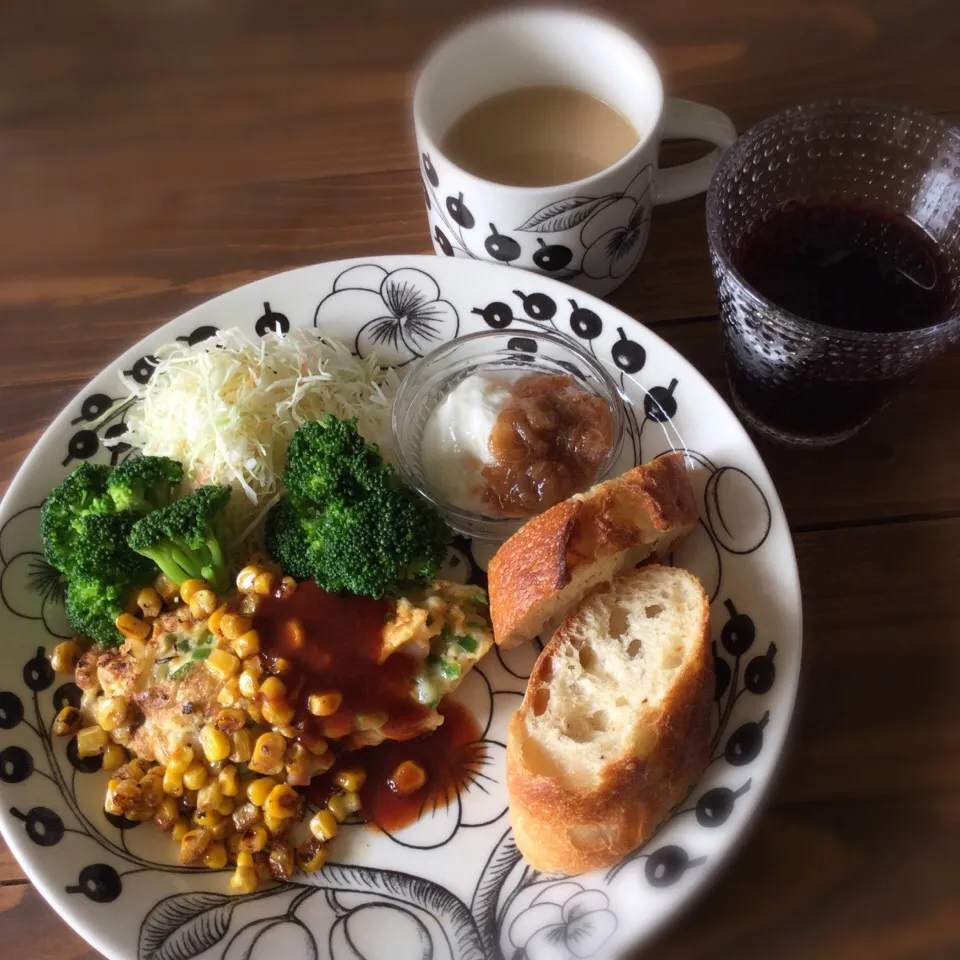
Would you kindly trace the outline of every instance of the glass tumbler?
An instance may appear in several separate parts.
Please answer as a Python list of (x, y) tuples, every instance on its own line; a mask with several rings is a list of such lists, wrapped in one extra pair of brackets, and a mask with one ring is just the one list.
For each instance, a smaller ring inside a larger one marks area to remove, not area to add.
[[(960, 132), (939, 119), (914, 110), (857, 100), (832, 100), (796, 107), (765, 120), (742, 136), (720, 162), (707, 196), (707, 227), (712, 267), (717, 285), (727, 370), (735, 407), (743, 419), (760, 433), (790, 445), (823, 446), (842, 441), (860, 429), (924, 363), (960, 340)], [(841, 329), (801, 318), (756, 292), (737, 270), (736, 255), (757, 225), (792, 205), (813, 202), (867, 206), (884, 215), (909, 218), (932, 239), (951, 268), (953, 284), (945, 309), (932, 325), (893, 332)]]

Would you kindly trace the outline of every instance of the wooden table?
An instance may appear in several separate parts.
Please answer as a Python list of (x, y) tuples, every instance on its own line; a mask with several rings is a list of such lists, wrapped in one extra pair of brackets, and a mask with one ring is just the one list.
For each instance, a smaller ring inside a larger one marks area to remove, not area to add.
[[(55, 413), (107, 362), (157, 325), (219, 292), (276, 271), (333, 258), (430, 250), (410, 128), (408, 94), (415, 63), (443, 29), (481, 4), (439, 0), (360, 0), (291, 4), (243, 1), (35, 3), (4, 2), (0, 40), (0, 300), (0, 480), (5, 485)], [(722, 958), (944, 958), (960, 956), (960, 561), (960, 351), (943, 358), (866, 430), (839, 449), (820, 453), (789, 452), (761, 444), (795, 534), (805, 601), (806, 633), (800, 703), (780, 782), (749, 841), (725, 869), (715, 887), (644, 954), (656, 960)], [(672, 92), (719, 106), (743, 128), (786, 105), (825, 95), (861, 95), (908, 101), (947, 117), (960, 118), (960, 9), (955, 0), (724, 0), (677, 0), (640, 4), (623, 1), (604, 5), (644, 31), (656, 48)], [(643, 266), (611, 300), (658, 331), (724, 390), (714, 292), (708, 268), (701, 199), (658, 210)], [(0, 953), (9, 960), (98, 956), (54, 914), (0, 846)]]

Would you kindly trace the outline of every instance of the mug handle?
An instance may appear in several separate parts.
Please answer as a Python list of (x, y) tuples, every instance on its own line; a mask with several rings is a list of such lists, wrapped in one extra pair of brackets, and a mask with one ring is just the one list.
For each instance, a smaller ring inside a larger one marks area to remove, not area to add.
[(731, 119), (715, 108), (691, 101), (677, 98), (670, 98), (666, 101), (660, 134), (662, 139), (699, 139), (715, 144), (716, 148), (705, 156), (694, 161), (660, 170), (657, 179), (657, 204), (664, 204), (687, 198), (705, 192), (723, 153), (738, 137)]

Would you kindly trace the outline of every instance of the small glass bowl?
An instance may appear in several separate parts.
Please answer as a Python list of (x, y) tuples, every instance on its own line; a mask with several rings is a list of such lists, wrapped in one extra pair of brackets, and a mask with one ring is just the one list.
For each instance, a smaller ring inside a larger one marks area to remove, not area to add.
[(625, 429), (625, 412), (618, 386), (598, 361), (563, 336), (526, 330), (521, 334), (496, 331), (476, 333), (459, 338), (436, 349), (413, 364), (403, 379), (392, 408), (392, 437), (397, 468), (405, 481), (421, 493), (454, 530), (468, 537), (496, 541), (505, 540), (530, 518), (500, 517), (467, 510), (446, 501), (424, 475), (421, 460), (421, 445), (424, 428), (435, 407), (452, 389), (470, 374), (495, 372), (519, 375), (533, 373), (569, 375), (582, 387), (606, 402), (611, 412), (613, 431), (611, 447), (601, 465), (594, 483), (606, 479), (620, 454)]

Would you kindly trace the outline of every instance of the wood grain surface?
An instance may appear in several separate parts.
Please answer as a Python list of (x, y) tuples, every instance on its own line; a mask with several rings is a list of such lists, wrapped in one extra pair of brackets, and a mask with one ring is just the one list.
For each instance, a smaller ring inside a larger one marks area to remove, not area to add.
[[(456, 20), (489, 5), (441, 0), (270, 3), (248, 0), (5, 3), (0, 3), (0, 330), (0, 489), (7, 483), (52, 417), (108, 361), (160, 323), (220, 292), (277, 271), (332, 258), (430, 251), (410, 127), (408, 97), (417, 64), (432, 42)], [(778, 786), (749, 839), (708, 893), (643, 953), (658, 960), (952, 959), (960, 956), (960, 522), (960, 352), (934, 364), (860, 435), (832, 452), (796, 453), (760, 443), (795, 533), (806, 612), (804, 661), (797, 717)], [(909, 101), (953, 120), (960, 118), (960, 8), (955, 0), (676, 0), (662, 4), (613, 1), (597, 5), (643, 33), (655, 49), (671, 93), (710, 103), (729, 113), (741, 129), (787, 105), (831, 94)], [(642, 267), (610, 301), (653, 326), (723, 391), (725, 387), (701, 199), (658, 209)], [(56, 917), (0, 844), (0, 955), (11, 960), (99, 957)]]

